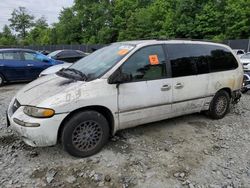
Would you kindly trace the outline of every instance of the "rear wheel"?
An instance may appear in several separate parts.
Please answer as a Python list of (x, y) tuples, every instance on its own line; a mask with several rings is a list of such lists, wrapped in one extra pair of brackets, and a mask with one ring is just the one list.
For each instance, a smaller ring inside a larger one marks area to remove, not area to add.
[(212, 101), (210, 105), (210, 110), (209, 108), (208, 115), (213, 119), (220, 119), (224, 117), (227, 113), (229, 109), (230, 103), (230, 98), (228, 92), (222, 90), (218, 92), (217, 92)]
[(75, 114), (65, 125), (62, 134), (62, 144), (65, 150), (70, 154), (77, 157), (86, 157), (95, 154), (101, 150), (108, 140), (109, 136), (109, 126), (107, 121), (105, 117), (101, 114), (95, 111), (85, 111)]

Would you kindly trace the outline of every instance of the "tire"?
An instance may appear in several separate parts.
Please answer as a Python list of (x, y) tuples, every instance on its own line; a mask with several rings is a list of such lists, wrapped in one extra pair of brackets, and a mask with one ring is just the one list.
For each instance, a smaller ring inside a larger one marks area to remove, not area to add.
[(101, 114), (95, 111), (84, 111), (76, 114), (68, 121), (65, 124), (63, 129), (61, 138), (63, 147), (65, 151), (66, 151), (71, 155), (77, 157), (85, 157), (93, 155), (99, 152), (107, 142), (109, 138), (109, 132), (110, 134), (108, 122), (105, 117)]
[(209, 116), (213, 119), (220, 119), (222, 118), (228, 113), (230, 105), (230, 98), (228, 92), (224, 91), (225, 90), (221, 90), (219, 91), (218, 91), (211, 102), (210, 107), (208, 113)]
[(5, 80), (4, 81), (4, 77), (0, 74), (0, 86), (2, 86), (3, 85)]

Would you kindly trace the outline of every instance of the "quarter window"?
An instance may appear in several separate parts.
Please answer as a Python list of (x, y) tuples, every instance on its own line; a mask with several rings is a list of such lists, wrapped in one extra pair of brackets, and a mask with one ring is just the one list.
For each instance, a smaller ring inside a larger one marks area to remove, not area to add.
[(122, 73), (124, 73), (131, 77), (131, 81), (137, 81), (148, 80), (159, 79), (165, 77), (166, 77), (166, 64), (165, 55), (163, 49), (161, 45), (153, 45), (155, 46), (150, 46), (140, 49), (136, 52), (122, 65), (121, 69)]
[(205, 47), (210, 54), (208, 58), (209, 63), (211, 72), (215, 72), (229, 70), (235, 69), (239, 66), (238, 65), (237, 61), (231, 52), (227, 49), (223, 47), (210, 45), (205, 46)]

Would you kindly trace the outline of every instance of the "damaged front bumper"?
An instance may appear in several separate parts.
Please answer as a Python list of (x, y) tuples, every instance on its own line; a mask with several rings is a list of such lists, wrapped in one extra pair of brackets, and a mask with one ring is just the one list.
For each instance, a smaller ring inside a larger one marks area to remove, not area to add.
[[(22, 139), (25, 143), (29, 145), (34, 147), (51, 146), (56, 144), (57, 142), (58, 131), (62, 121), (67, 115), (68, 114), (60, 114), (56, 115), (51, 118), (33, 118), (23, 113), (23, 107), (21, 106), (22, 107), (18, 108), (14, 114), (7, 113), (7, 126), (17, 133)], [(27, 125), (40, 125), (38, 126), (25, 126)]]

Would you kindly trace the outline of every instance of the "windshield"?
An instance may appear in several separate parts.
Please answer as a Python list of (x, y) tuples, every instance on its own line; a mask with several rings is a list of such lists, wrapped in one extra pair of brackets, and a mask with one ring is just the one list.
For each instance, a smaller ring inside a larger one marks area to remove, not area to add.
[(81, 59), (71, 66), (69, 68), (74, 69), (82, 72), (87, 78), (87, 80), (92, 80), (97, 78), (102, 75), (110, 69), (128, 53), (136, 46), (126, 44), (118, 43), (102, 48), (87, 56)]
[(57, 51), (52, 52), (47, 55), (48, 57), (52, 57), (58, 54), (61, 50), (57, 50)]
[(248, 53), (242, 56), (241, 55), (241, 59), (250, 59), (250, 53)]

